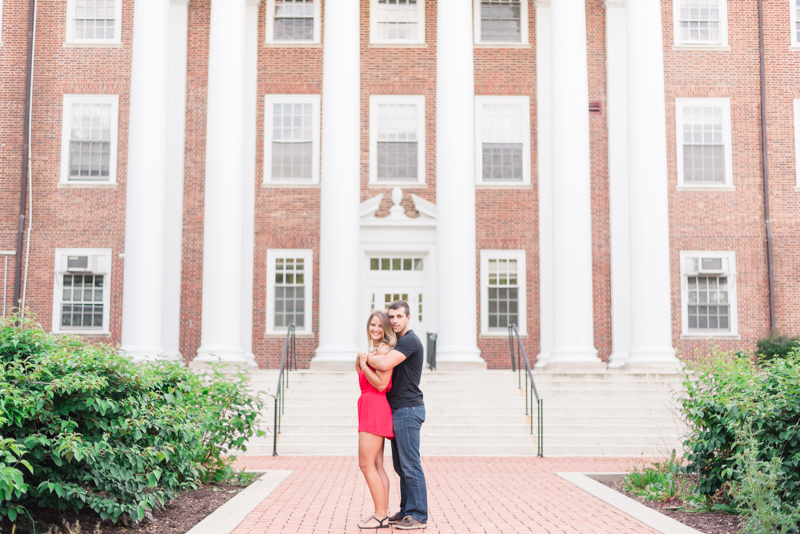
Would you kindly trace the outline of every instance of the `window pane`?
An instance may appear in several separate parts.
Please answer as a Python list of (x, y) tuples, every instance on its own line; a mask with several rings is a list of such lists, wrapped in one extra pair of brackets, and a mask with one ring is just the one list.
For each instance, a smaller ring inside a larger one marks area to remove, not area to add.
[(313, 41), (314, 37), (314, 11), (313, 0), (275, 0), (274, 27), (274, 40), (279, 41)]
[(725, 149), (723, 135), (723, 115), (721, 106), (685, 106), (683, 110), (683, 159), (684, 181), (688, 183), (696, 183), (725, 184)]
[(111, 124), (112, 103), (76, 103), (71, 104), (70, 125), (69, 162), (68, 180), (108, 180), (110, 173)]
[(521, 7), (520, 0), (481, 0), (481, 42), (521, 42)]
[(378, 105), (377, 118), (377, 179), (393, 181), (418, 181), (418, 159), (417, 104), (409, 103), (387, 103)]
[[(689, 292), (689, 304), (687, 308), (689, 330), (699, 330), (730, 331), (728, 316), (729, 312), (727, 281), (727, 277), (702, 276), (700, 277), (690, 277), (697, 279), (697, 291), (693, 290)], [(698, 306), (693, 303), (708, 304)]]
[(719, 2), (724, 0), (681, 0), (678, 11), (680, 28), (680, 38), (682, 42), (693, 42), (703, 44), (721, 43), (721, 15)]
[(99, 289), (102, 285), (103, 275), (63, 275), (62, 284), (61, 327), (80, 327), (84, 329), (103, 330), (103, 290)]
[(115, 35), (115, 27), (116, 23), (115, 10), (115, 0), (76, 0), (73, 23), (73, 38), (80, 40), (100, 40), (113, 39)]
[(418, 5), (416, 0), (380, 0), (374, 14), (377, 32), (377, 39), (382, 40), (411, 41), (418, 39)]
[(292, 324), (301, 329), (305, 323), (305, 289), (304, 285), (305, 263), (302, 258), (283, 258), (276, 260), (276, 269), (283, 268), (288, 274), (276, 276), (274, 303), (274, 328), (283, 329)]
[(489, 328), (502, 329), (511, 324), (516, 324), (518, 320), (519, 298), (517, 270), (517, 261), (499, 258), (489, 260), (488, 310)]

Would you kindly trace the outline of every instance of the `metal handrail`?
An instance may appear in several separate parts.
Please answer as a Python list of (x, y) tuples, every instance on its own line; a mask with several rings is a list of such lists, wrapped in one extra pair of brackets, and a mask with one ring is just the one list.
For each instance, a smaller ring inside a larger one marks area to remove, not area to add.
[[(533, 434), (533, 401), (535, 397), (537, 408), (537, 455), (543, 458), (543, 399), (540, 398), (534, 380), (530, 363), (520, 337), (516, 324), (508, 325), (511, 363), (512, 367), (512, 372), (517, 372), (518, 376), (518, 387), (522, 390), (522, 360), (526, 369), (525, 375), (526, 415), (530, 415), (531, 427), (531, 434)], [(515, 337), (517, 350), (515, 350)], [(530, 395), (529, 392), (529, 382), (530, 384)]]
[[(295, 324), (290, 324), (287, 331), (282, 357), (278, 380), (278, 384), (276, 390), (274, 406), (273, 450), (273, 456), (277, 456), (277, 440), (280, 433), (280, 420), (285, 411), (284, 385), (287, 390), (289, 386), (289, 375), (288, 371), (294, 366), (294, 370), (297, 371), (296, 345), (295, 336)], [(285, 370), (287, 371), (284, 375)]]

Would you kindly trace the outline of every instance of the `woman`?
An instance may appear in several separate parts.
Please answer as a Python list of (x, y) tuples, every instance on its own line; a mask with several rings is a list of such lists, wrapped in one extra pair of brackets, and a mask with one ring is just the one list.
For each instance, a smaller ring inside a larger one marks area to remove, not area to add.
[(369, 351), (361, 354), (359, 361), (359, 379), (361, 394), (358, 403), (359, 427), (359, 466), (365, 478), (374, 502), (374, 514), (360, 523), (359, 529), (389, 528), (388, 511), (389, 479), (383, 466), (384, 438), (393, 439), (392, 412), (385, 394), (391, 389), (392, 371), (377, 371), (368, 365), (367, 360), (370, 354), (385, 354), (395, 346), (396, 338), (387, 315), (381, 311), (375, 311), (370, 315), (367, 326), (369, 345)]

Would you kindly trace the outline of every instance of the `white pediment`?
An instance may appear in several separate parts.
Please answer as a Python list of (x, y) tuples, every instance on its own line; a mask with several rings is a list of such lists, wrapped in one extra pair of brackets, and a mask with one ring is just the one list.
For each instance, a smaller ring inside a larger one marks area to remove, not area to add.
[(411, 198), (420, 217), (410, 218), (401, 204), (403, 197), (403, 193), (400, 187), (394, 187), (391, 192), (391, 199), (393, 203), (388, 216), (380, 218), (375, 216), (386, 193), (382, 193), (364, 201), (360, 205), (361, 226), (436, 226), (437, 209), (436, 205), (413, 194)]

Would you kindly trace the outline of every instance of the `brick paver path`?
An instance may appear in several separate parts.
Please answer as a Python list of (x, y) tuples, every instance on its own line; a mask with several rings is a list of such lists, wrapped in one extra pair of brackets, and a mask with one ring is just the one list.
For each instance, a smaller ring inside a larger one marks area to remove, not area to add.
[[(651, 534), (655, 531), (574, 486), (554, 473), (566, 471), (595, 472), (615, 472), (629, 470), (638, 460), (597, 458), (425, 457), (423, 463), (428, 485), (429, 517), (427, 534), (505, 533), (576, 533)], [(356, 526), (360, 519), (372, 514), (372, 501), (355, 457), (254, 457), (240, 457), (237, 466), (253, 469), (289, 469), (293, 473), (235, 529), (234, 534), (296, 533), (301, 534), (338, 534), (376, 531), (359, 531)], [(391, 479), (390, 512), (398, 510), (399, 494), (396, 476), (391, 468), (391, 458), (387, 456), (385, 464)], [(382, 530), (379, 532), (402, 532), (398, 530)]]

